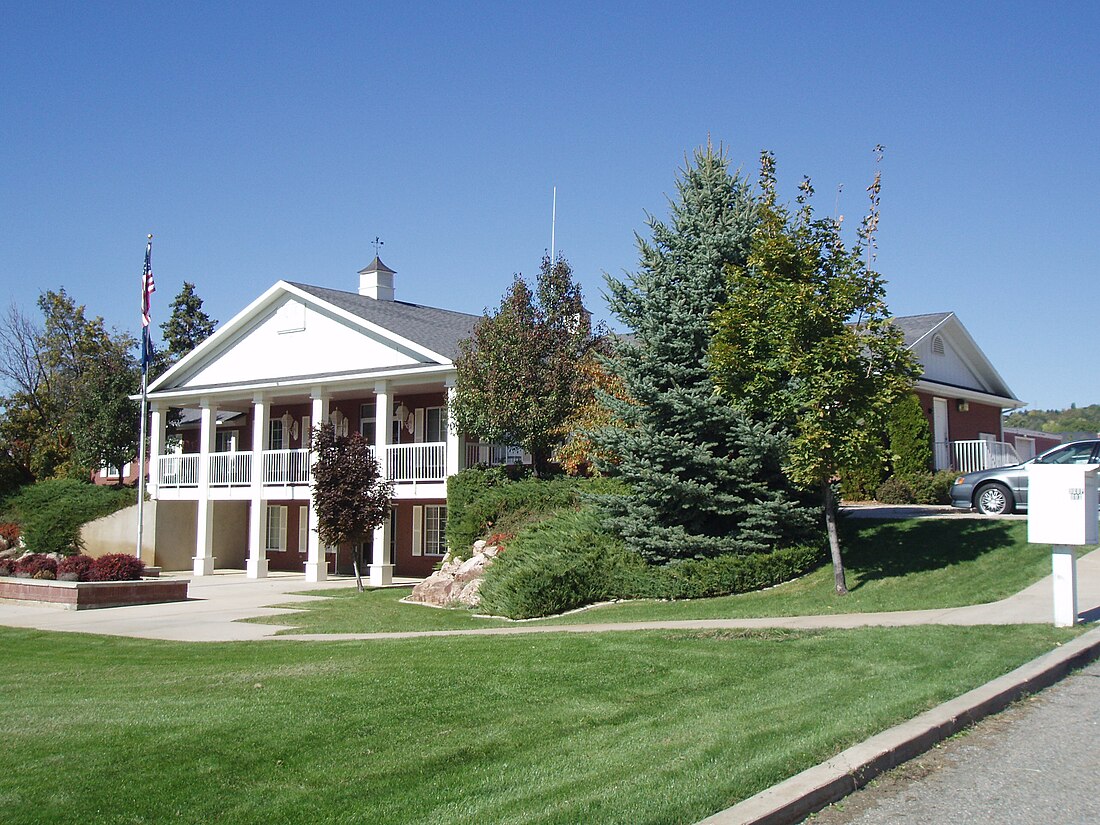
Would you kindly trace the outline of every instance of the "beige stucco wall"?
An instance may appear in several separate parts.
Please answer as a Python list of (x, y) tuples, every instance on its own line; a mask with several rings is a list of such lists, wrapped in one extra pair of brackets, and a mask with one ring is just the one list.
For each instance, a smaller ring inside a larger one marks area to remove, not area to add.
[[(159, 566), (164, 571), (192, 570), (197, 534), (197, 503), (193, 501), (154, 501), (145, 503), (142, 557), (146, 564)], [(245, 569), (247, 556), (249, 521), (249, 503), (245, 501), (212, 501), (214, 523), (213, 552), (216, 568)], [(84, 525), (81, 534), (85, 554), (95, 557), (118, 552), (133, 554), (136, 545), (137, 509), (136, 505)]]

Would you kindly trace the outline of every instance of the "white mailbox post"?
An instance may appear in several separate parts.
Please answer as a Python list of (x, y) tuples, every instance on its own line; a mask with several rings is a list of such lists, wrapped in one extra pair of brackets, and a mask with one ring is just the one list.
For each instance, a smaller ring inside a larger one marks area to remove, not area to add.
[(1028, 542), (1052, 545), (1052, 559), (1054, 610), (1054, 625), (1060, 627), (1076, 625), (1078, 609), (1075, 546), (1097, 544), (1100, 539), (1098, 512), (1098, 465), (1029, 464), (1028, 469)]

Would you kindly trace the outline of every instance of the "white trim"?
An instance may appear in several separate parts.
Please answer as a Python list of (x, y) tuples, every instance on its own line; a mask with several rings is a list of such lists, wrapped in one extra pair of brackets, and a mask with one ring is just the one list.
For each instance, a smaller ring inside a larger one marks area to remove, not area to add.
[(298, 541), (298, 553), (303, 553), (308, 551), (308, 537), (309, 533), (308, 526), (308, 515), (309, 505), (302, 503), (299, 508)]
[[(266, 533), (265, 550), (269, 551), (282, 552), (287, 549), (287, 517), (288, 507), (284, 505), (272, 505), (268, 504), (265, 516), (267, 528)], [(277, 531), (273, 537), (272, 533), (272, 511), (277, 511)]]
[(1009, 408), (1014, 409), (1026, 406), (1026, 403), (1016, 399), (953, 386), (921, 379), (914, 383), (914, 389), (925, 393), (987, 404), (1005, 409)]

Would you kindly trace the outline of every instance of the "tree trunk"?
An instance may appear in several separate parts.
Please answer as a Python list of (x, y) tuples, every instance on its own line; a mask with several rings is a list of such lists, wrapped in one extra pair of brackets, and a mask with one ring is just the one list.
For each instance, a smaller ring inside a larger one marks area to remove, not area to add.
[(848, 593), (836, 522), (837, 506), (833, 493), (832, 485), (828, 482), (824, 482), (823, 489), (825, 519), (834, 573), (835, 592), (839, 595), (844, 595)]
[(362, 542), (356, 542), (353, 546), (353, 551), (352, 556), (355, 579), (358, 592), (364, 592), (365, 589), (361, 577), (362, 553)]

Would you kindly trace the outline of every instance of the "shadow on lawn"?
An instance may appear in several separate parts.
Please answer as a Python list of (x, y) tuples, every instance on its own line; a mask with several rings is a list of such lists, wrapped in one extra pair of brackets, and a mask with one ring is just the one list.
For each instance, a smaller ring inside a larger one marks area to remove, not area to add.
[(899, 577), (907, 574), (944, 568), (957, 563), (974, 560), (993, 550), (1018, 543), (1012, 532), (1012, 523), (995, 521), (930, 519), (926, 520), (902, 520), (877, 522), (843, 523), (842, 544), (846, 568), (858, 574), (859, 580), (854, 589), (871, 580)]

